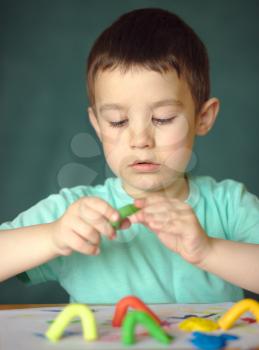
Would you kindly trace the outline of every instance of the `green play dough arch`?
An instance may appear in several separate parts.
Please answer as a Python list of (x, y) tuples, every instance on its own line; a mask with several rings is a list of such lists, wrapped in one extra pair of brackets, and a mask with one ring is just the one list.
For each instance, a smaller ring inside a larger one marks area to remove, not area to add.
[(135, 329), (138, 324), (144, 325), (148, 330), (151, 336), (152, 336), (159, 341), (165, 344), (170, 344), (173, 338), (173, 337), (167, 334), (160, 326), (157, 322), (155, 322), (151, 316), (144, 312), (140, 311), (134, 311), (127, 314), (123, 321), (122, 330), (122, 340), (125, 345), (130, 345), (135, 343)]

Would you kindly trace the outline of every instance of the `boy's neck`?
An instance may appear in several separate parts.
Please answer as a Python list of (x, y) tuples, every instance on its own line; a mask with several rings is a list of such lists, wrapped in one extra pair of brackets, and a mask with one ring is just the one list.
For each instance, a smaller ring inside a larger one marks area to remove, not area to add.
[(123, 184), (122, 185), (124, 189), (131, 197), (135, 199), (140, 198), (145, 198), (150, 197), (156, 195), (160, 195), (164, 196), (168, 198), (173, 198), (178, 199), (182, 201), (184, 201), (188, 199), (190, 189), (189, 186), (189, 182), (186, 174), (184, 174), (184, 175), (176, 180), (173, 185), (169, 186), (171, 187), (163, 188), (162, 190), (150, 192), (144, 191), (146, 192), (131, 187), (127, 187), (127, 191), (125, 188)]

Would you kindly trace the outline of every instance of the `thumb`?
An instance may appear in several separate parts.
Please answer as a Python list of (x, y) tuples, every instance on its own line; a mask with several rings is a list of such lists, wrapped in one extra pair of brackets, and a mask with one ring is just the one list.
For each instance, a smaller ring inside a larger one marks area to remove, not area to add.
[(126, 219), (123, 219), (120, 225), (119, 229), (126, 229), (130, 227), (131, 226), (131, 222), (130, 222), (129, 218), (124, 218)]
[(139, 211), (129, 216), (128, 217), (128, 218), (131, 223), (131, 224), (136, 223), (143, 223), (145, 222), (144, 217), (143, 211), (141, 210), (139, 210)]
[(143, 207), (145, 203), (145, 199), (143, 198), (138, 198), (134, 200), (134, 205), (138, 208), (142, 208)]

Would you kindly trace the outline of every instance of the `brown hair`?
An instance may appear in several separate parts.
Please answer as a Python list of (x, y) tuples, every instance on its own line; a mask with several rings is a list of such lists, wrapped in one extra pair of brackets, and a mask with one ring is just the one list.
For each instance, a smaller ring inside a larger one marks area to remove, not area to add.
[(118, 68), (125, 72), (132, 68), (137, 66), (162, 73), (174, 68), (179, 76), (183, 76), (186, 80), (189, 86), (196, 108), (197, 113), (205, 101), (209, 98), (210, 90), (209, 67), (209, 61), (206, 48), (194, 31), (180, 18), (176, 15), (166, 10), (158, 8), (145, 8), (143, 9), (137, 9), (122, 15), (106, 29), (101, 34), (96, 40), (89, 54), (87, 65), (87, 85), (90, 105), (94, 107), (95, 103), (94, 88), (94, 84), (95, 78), (98, 72)]

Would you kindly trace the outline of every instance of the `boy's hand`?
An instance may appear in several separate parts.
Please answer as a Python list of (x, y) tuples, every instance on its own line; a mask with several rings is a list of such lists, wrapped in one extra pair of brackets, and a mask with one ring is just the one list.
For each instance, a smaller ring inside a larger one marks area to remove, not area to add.
[(87, 255), (97, 255), (100, 251), (99, 247), (100, 241), (100, 236), (104, 235), (111, 239), (115, 238), (115, 231), (110, 222), (108, 221), (115, 221), (119, 219), (119, 213), (105, 201), (96, 197), (83, 197), (70, 205), (62, 217), (52, 223), (52, 239), (58, 255), (70, 255), (73, 250)]
[(155, 233), (163, 244), (173, 251), (181, 255), (184, 259), (193, 264), (200, 264), (209, 252), (211, 244), (211, 238), (207, 236), (200, 224), (192, 208), (188, 204), (176, 199), (169, 199), (162, 196), (154, 196), (144, 199), (136, 199), (134, 203), (136, 207), (141, 208), (138, 212), (130, 216), (129, 219), (131, 223), (142, 223)]

